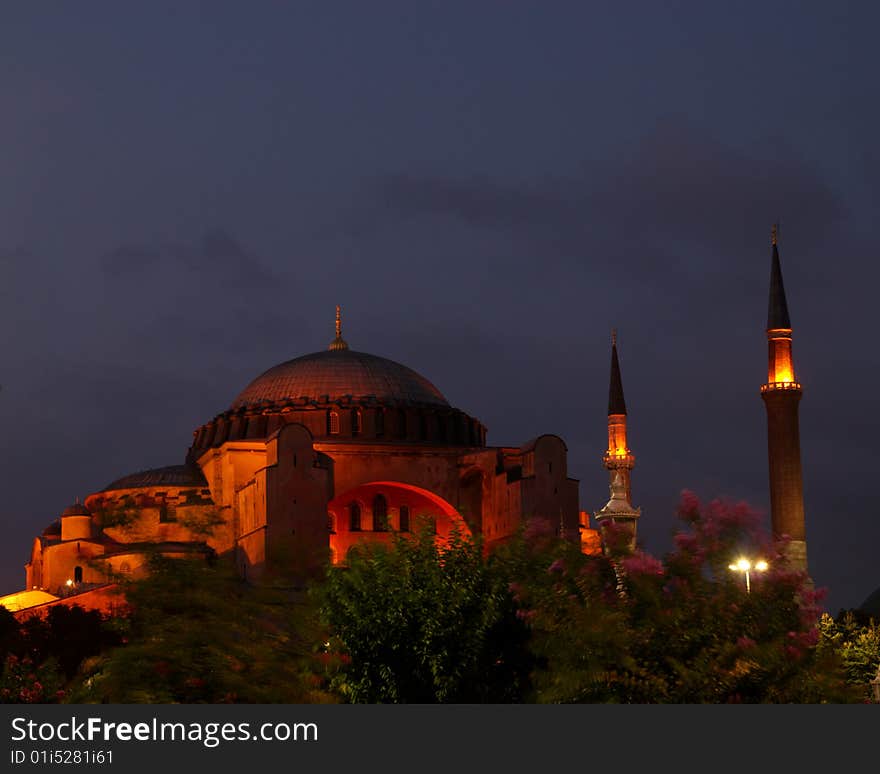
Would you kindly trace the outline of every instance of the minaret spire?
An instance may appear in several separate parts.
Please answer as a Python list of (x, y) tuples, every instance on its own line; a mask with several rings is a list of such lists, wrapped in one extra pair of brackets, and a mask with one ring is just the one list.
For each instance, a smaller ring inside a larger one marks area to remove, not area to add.
[(787, 556), (792, 566), (806, 571), (807, 566), (798, 409), (802, 394), (801, 384), (797, 381), (792, 352), (792, 330), (785, 294), (778, 248), (778, 228), (774, 226), (771, 237), (771, 269), (768, 319), (766, 332), (768, 343), (768, 380), (760, 389), (766, 407), (768, 426), (768, 452), (772, 530), (775, 538), (787, 537)]
[(623, 391), (617, 347), (617, 334), (616, 329), (612, 329), (612, 345), (608, 415), (619, 414), (626, 415), (626, 410), (625, 401)]
[(769, 300), (768, 309), (768, 330), (777, 329), (791, 329), (791, 325), (785, 293), (779, 256), (777, 240), (777, 227), (774, 223), (771, 236), (772, 251)]
[(342, 329), (341, 314), (341, 307), (337, 303), (336, 308), (335, 333), (335, 338), (329, 346), (329, 350), (346, 350), (349, 348), (347, 342), (342, 337), (341, 333)]

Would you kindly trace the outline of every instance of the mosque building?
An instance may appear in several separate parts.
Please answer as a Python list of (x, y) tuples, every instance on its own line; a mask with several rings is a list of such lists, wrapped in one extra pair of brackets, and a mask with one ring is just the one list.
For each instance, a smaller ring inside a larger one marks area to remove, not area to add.
[[(599, 538), (578, 506), (578, 481), (568, 476), (566, 445), (559, 436), (546, 434), (517, 447), (488, 447), (485, 427), (475, 418), (450, 405), (442, 393), (422, 375), (392, 360), (350, 349), (342, 335), (340, 310), (337, 306), (336, 335), (328, 349), (281, 363), (258, 376), (234, 399), (228, 409), (195, 430), (184, 464), (139, 472), (120, 478), (68, 508), (33, 541), (24, 587), (38, 603), (81, 595), (111, 583), (115, 578), (142, 574), (151, 552), (171, 556), (204, 556), (232, 553), (241, 575), (256, 581), (275, 561), (304, 578), (328, 561), (341, 563), (352, 545), (390, 542), (394, 534), (412, 533), (425, 523), (442, 541), (454, 531), (481, 536), (488, 549), (513, 535), (535, 516), (550, 521), (562, 536), (596, 551)], [(14, 600), (19, 608), (27, 605), (20, 592)]]
[[(390, 542), (394, 535), (412, 533), (425, 523), (443, 541), (454, 531), (481, 537), (487, 549), (509, 538), (534, 517), (550, 521), (562, 537), (578, 544), (587, 554), (601, 551), (599, 533), (579, 504), (578, 481), (568, 475), (566, 443), (550, 433), (518, 446), (487, 446), (486, 429), (476, 418), (453, 406), (428, 379), (398, 362), (351, 349), (343, 338), (340, 311), (337, 306), (335, 336), (329, 348), (276, 365), (255, 378), (224, 411), (196, 429), (183, 464), (126, 475), (68, 508), (33, 540), (23, 591), (0, 598), (0, 604), (20, 611), (63, 602), (107, 609), (112, 606), (103, 592), (119, 578), (141, 576), (152, 553), (172, 557), (206, 557), (231, 553), (242, 577), (256, 581), (275, 565), (305, 580), (328, 562), (342, 563), (353, 545)], [(797, 409), (801, 388), (795, 379), (791, 356), (791, 334), (774, 231), (769, 322), (770, 376), (762, 391), (768, 415), (773, 532), (790, 536), (795, 561), (806, 563)], [(597, 526), (610, 521), (628, 526), (635, 538), (641, 511), (631, 504), (631, 474), (636, 460), (627, 443), (627, 419), (616, 338), (612, 337), (607, 446), (604, 458), (610, 481), (610, 501), (593, 515)]]

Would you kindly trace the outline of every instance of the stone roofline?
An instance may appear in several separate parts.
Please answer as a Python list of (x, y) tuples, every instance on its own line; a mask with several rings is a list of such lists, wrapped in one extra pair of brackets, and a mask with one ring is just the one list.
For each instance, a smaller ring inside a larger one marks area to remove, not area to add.
[(303, 399), (263, 407), (247, 406), (223, 412), (194, 432), (192, 445), (187, 456), (188, 462), (195, 463), (208, 449), (217, 448), (230, 441), (266, 441), (285, 424), (294, 423), (304, 425), (318, 443), (358, 443), (393, 442), (459, 447), (485, 447), (486, 429), (480, 422), (458, 409), (434, 404), (395, 403), (375, 400), (366, 402), (337, 400), (324, 403)]

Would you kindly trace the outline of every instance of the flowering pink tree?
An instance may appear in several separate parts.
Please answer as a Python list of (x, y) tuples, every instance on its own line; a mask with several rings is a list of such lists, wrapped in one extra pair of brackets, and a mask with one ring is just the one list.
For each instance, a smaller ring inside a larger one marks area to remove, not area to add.
[[(541, 527), (531, 526), (532, 535), (510, 551), (507, 559), (515, 564), (515, 575), (524, 579), (511, 589), (532, 632), (531, 643), (543, 665), (534, 678), (538, 701), (723, 703), (730, 702), (837, 702), (854, 700), (832, 655), (816, 649), (822, 592), (813, 589), (807, 575), (786, 565), (784, 543), (773, 543), (760, 528), (760, 515), (744, 504), (716, 500), (704, 505), (691, 492), (683, 492), (678, 513), (682, 526), (673, 551), (661, 560), (629, 547), (629, 533), (611, 524), (603, 532), (604, 555), (596, 557), (583, 556), (573, 547), (540, 535)], [(742, 554), (767, 560), (769, 571), (754, 575), (748, 592), (741, 574), (729, 571), (729, 564)]]

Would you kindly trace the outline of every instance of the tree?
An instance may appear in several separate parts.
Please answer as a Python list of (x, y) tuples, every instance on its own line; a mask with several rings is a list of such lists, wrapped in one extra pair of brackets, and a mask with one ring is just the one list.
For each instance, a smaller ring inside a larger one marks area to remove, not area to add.
[(123, 644), (88, 662), (69, 699), (74, 702), (149, 703), (319, 703), (332, 699), (316, 687), (310, 667), (312, 649), (319, 636), (316, 615), (307, 596), (283, 586), (252, 586), (238, 577), (230, 559), (223, 557), (210, 564), (199, 559), (170, 559), (157, 554), (151, 557), (148, 578), (126, 582), (125, 593), (131, 612), (123, 622)]
[(438, 541), (431, 526), (422, 523), (411, 537), (395, 536), (391, 545), (364, 546), (350, 552), (345, 567), (332, 568), (318, 594), (321, 613), (332, 634), (326, 651), (329, 685), (348, 701), (358, 703), (502, 702), (519, 700), (526, 694), (530, 664), (525, 645), (528, 630), (517, 617), (505, 566), (483, 552), (480, 542), (454, 532), (446, 542)]
[[(531, 645), (543, 665), (534, 675), (536, 701), (563, 702), (693, 703), (853, 701), (835, 655), (817, 648), (820, 592), (813, 591), (806, 575), (785, 565), (784, 545), (771, 543), (760, 531), (758, 515), (746, 505), (716, 500), (705, 506), (687, 491), (683, 496), (678, 514), (684, 526), (675, 539), (676, 548), (661, 561), (639, 551), (629, 551), (629, 535), (612, 525), (604, 529), (605, 554), (595, 557), (583, 556), (576, 549), (551, 538), (523, 540), (511, 549), (508, 560), (520, 566), (517, 600), (532, 632)], [(770, 571), (752, 579), (750, 593), (727, 565), (743, 552), (764, 556), (770, 563)]]
[(819, 623), (820, 641), (819, 650), (832, 652), (842, 660), (847, 683), (859, 692), (863, 700), (873, 700), (873, 694), (870, 683), (878, 674), (880, 666), (880, 625), (871, 619), (861, 623), (853, 611), (842, 611), (836, 620), (826, 613), (822, 615)]

